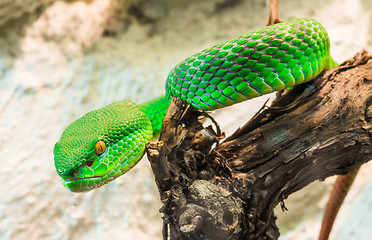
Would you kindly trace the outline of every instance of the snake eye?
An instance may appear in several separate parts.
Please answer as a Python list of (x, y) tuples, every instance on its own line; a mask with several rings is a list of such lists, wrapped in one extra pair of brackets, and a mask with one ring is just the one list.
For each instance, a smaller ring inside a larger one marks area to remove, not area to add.
[(95, 153), (98, 155), (100, 155), (104, 153), (106, 149), (106, 145), (104, 141), (100, 140), (95, 144)]

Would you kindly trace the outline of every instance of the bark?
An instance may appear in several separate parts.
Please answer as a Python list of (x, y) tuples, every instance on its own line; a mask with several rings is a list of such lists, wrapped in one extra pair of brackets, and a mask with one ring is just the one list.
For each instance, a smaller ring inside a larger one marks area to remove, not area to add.
[(310, 83), (300, 85), (280, 94), (270, 107), (266, 107), (245, 125), (221, 143), (217, 143), (223, 136), (218, 127), (203, 127), (203, 120), (209, 117), (207, 114), (191, 108), (180, 100), (174, 98), (163, 122), (163, 128), (158, 142), (149, 143), (147, 152), (164, 205), (161, 209), (164, 221), (163, 234), (165, 239), (278, 239), (279, 232), (275, 222), (274, 207), (285, 199), (292, 193), (301, 189), (316, 180), (322, 180), (333, 175), (345, 174), (372, 159), (372, 61), (368, 61), (372, 58), (365, 51), (336, 68), (322, 74)]

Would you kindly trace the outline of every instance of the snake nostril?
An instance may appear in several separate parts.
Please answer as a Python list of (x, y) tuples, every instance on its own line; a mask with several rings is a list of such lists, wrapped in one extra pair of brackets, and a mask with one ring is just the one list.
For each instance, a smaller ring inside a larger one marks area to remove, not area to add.
[(86, 164), (89, 168), (90, 167), (93, 165), (94, 161), (87, 161)]

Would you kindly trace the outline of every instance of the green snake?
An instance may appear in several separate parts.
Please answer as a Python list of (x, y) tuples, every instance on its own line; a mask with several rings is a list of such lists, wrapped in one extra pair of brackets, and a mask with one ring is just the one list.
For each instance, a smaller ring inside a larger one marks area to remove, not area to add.
[(54, 158), (55, 166), (64, 186), (74, 192), (82, 192), (91, 190), (106, 184), (125, 173), (135, 166), (144, 155), (146, 144), (160, 131), (162, 122), (172, 97), (180, 98), (194, 107), (203, 110), (211, 110), (221, 108), (269, 93), (280, 90), (312, 80), (321, 72), (338, 65), (330, 56), (330, 44), (327, 32), (321, 24), (314, 20), (305, 18), (288, 21), (263, 28), (213, 46), (191, 56), (174, 67), (168, 75), (165, 86), (166, 90), (166, 95), (137, 106), (129, 100), (112, 103), (100, 109), (89, 112), (70, 124), (65, 130), (54, 148)]

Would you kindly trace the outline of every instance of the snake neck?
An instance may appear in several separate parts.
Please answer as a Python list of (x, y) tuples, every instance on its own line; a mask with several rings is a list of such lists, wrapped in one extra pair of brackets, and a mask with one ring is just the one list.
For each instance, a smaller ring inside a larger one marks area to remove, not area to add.
[(329, 70), (335, 67), (339, 66), (339, 64), (333, 60), (334, 59), (330, 56), (329, 55), (327, 60), (326, 58), (326, 64), (324, 70)]
[(159, 97), (144, 103), (138, 105), (138, 108), (147, 115), (151, 122), (154, 137), (155, 136), (156, 136), (161, 133), (160, 132), (162, 126), (162, 122), (164, 117), (166, 113), (171, 100), (167, 95), (166, 95)]

